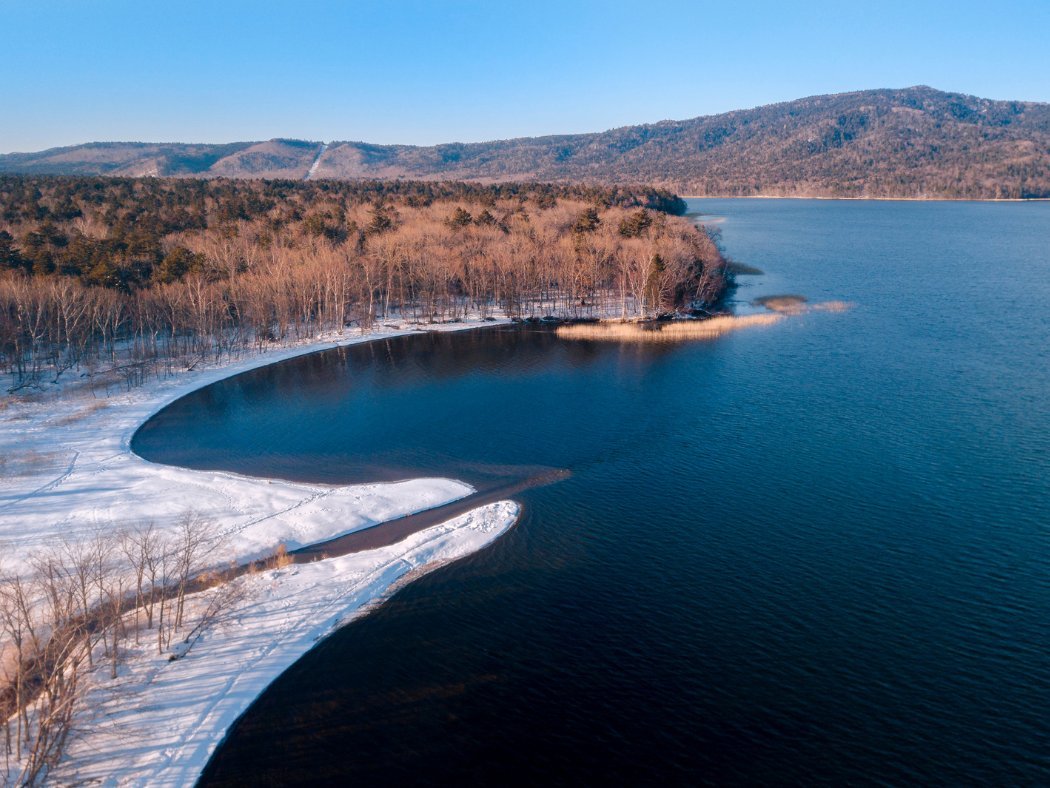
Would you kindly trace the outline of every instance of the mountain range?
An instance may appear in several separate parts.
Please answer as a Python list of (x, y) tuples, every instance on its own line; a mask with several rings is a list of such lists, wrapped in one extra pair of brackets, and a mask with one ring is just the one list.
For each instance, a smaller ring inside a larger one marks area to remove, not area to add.
[(533, 180), (619, 184), (642, 182), (668, 188), (685, 195), (940, 198), (1050, 198), (1050, 104), (986, 99), (921, 86), (816, 96), (783, 103), (684, 120), (629, 126), (601, 132), (429, 146), (382, 145), (359, 142), (318, 142), (283, 139), (222, 144), (114, 142), (92, 143), (37, 152), (0, 155), (0, 174), (209, 177), (295, 179), (365, 179), (470, 180), (488, 182)]

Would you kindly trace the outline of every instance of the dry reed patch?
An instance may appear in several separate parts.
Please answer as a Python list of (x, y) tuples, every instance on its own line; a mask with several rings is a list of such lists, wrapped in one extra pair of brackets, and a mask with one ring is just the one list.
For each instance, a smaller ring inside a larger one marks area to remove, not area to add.
[(294, 563), (295, 561), (294, 557), (288, 553), (286, 544), (282, 542), (278, 544), (272, 555), (260, 561), (253, 562), (249, 567), (249, 573), (254, 574), (258, 571), (263, 570), (282, 569)]
[(274, 567), (280, 569), (288, 566), (294, 562), (293, 557), (288, 554), (287, 548), (284, 543), (280, 543), (278, 546), (274, 556)]
[(22, 452), (10, 454), (0, 458), (0, 469), (4, 478), (32, 476), (48, 472), (57, 472), (64, 469), (64, 463), (68, 455), (64, 452), (42, 452), (34, 450), (27, 450)]
[(661, 323), (592, 323), (563, 325), (557, 328), (557, 335), (564, 339), (632, 342), (667, 342), (717, 338), (732, 331), (744, 328), (770, 325), (782, 319), (782, 314), (759, 314), (743, 316), (720, 316), (704, 320)]
[(753, 304), (758, 306), (762, 306), (774, 312), (782, 314), (800, 314), (806, 309), (807, 297), (795, 294), (784, 294), (786, 295), (765, 296), (754, 299)]
[(102, 400), (98, 400), (89, 405), (79, 409), (71, 413), (58, 417), (50, 422), (50, 426), (66, 426), (77, 422), (109, 406), (109, 402)]
[(31, 412), (26, 407), (14, 407), (17, 405), (23, 405), (34, 404), (40, 400), (32, 395), (10, 395), (0, 399), (0, 418), (7, 422), (25, 421), (29, 420), (33, 417)]

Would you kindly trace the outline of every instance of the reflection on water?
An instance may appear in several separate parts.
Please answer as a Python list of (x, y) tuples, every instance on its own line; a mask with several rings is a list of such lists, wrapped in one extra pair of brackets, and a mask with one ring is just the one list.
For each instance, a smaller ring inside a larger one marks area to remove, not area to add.
[[(552, 401), (567, 392), (549, 377), (552, 369), (587, 370), (639, 386), (652, 366), (664, 363), (670, 351), (643, 352), (630, 348), (559, 342), (552, 328), (497, 327), (451, 334), (439, 333), (386, 339), (305, 356), (240, 375), (218, 385), (206, 387), (158, 414), (135, 435), (132, 449), (146, 457), (200, 469), (235, 469), (243, 473), (315, 482), (390, 481), (426, 473), (457, 477), (481, 487), (538, 472), (532, 466), (562, 468), (580, 457), (582, 447), (567, 438), (565, 426), (546, 419)], [(578, 419), (581, 428), (600, 429), (604, 423), (617, 424), (623, 417), (616, 394), (589, 392), (584, 378), (565, 380), (577, 403), (591, 401), (593, 408)]]
[[(776, 324), (783, 315), (775, 313), (745, 315), (721, 315), (702, 320), (678, 320), (667, 322), (610, 322), (571, 324), (559, 326), (556, 333), (559, 338), (568, 340), (609, 341), (620, 343), (641, 342), (650, 343), (716, 339), (732, 331)], [(784, 313), (801, 314), (801, 308), (791, 311), (783, 309)]]
[(778, 201), (693, 201), (695, 210), (717, 214), (730, 255), (767, 273), (740, 278), (739, 302), (785, 293), (857, 304), (846, 314), (806, 311), (767, 328), (730, 333), (713, 342), (654, 344), (562, 340), (547, 330), (503, 329), (385, 341), (289, 362), (211, 387), (163, 412), (136, 439), (136, 448), (154, 459), (326, 482), (443, 473), (481, 482), (524, 465), (569, 469), (571, 478), (520, 494), (526, 509), (519, 525), (489, 549), (412, 584), (372, 615), (327, 640), (279, 679), (238, 724), (211, 764), (202, 784), (286, 783), (773, 783), (826, 782), (1045, 783), (1050, 780), (1045, 715), (1050, 703), (1050, 297), (1046, 250), (1050, 205)]

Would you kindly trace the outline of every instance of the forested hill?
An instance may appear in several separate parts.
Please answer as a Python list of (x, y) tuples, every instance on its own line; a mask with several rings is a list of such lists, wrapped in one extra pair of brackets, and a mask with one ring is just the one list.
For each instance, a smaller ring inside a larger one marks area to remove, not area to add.
[(621, 128), (605, 132), (426, 147), (340, 142), (329, 144), (289, 140), (221, 145), (97, 143), (30, 154), (0, 155), (0, 172), (38, 174), (184, 175), (265, 178), (396, 178), (500, 181), (525, 180), (649, 183), (692, 195), (1009, 198), (1050, 196), (1050, 104), (998, 101), (918, 87), (821, 96), (718, 115)]

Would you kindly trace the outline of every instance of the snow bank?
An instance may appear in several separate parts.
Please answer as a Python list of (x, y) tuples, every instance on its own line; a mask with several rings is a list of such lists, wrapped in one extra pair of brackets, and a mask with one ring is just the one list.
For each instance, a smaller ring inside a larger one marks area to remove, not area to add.
[[(401, 583), (486, 546), (513, 525), (518, 513), (518, 504), (504, 501), (476, 509), (441, 525), (421, 531), (393, 546), (243, 577), (236, 581), (244, 592), (243, 598), (224, 611), (184, 656), (174, 662), (156, 654), (154, 642), (147, 632), (142, 646), (134, 651), (116, 680), (109, 680), (104, 667), (97, 672), (85, 706), (91, 711), (81, 716), (65, 760), (49, 779), (62, 783), (117, 785), (191, 786), (230, 726), (270, 682), (327, 634), (362, 613)], [(194, 598), (194, 605), (203, 607), (212, 591)]]

